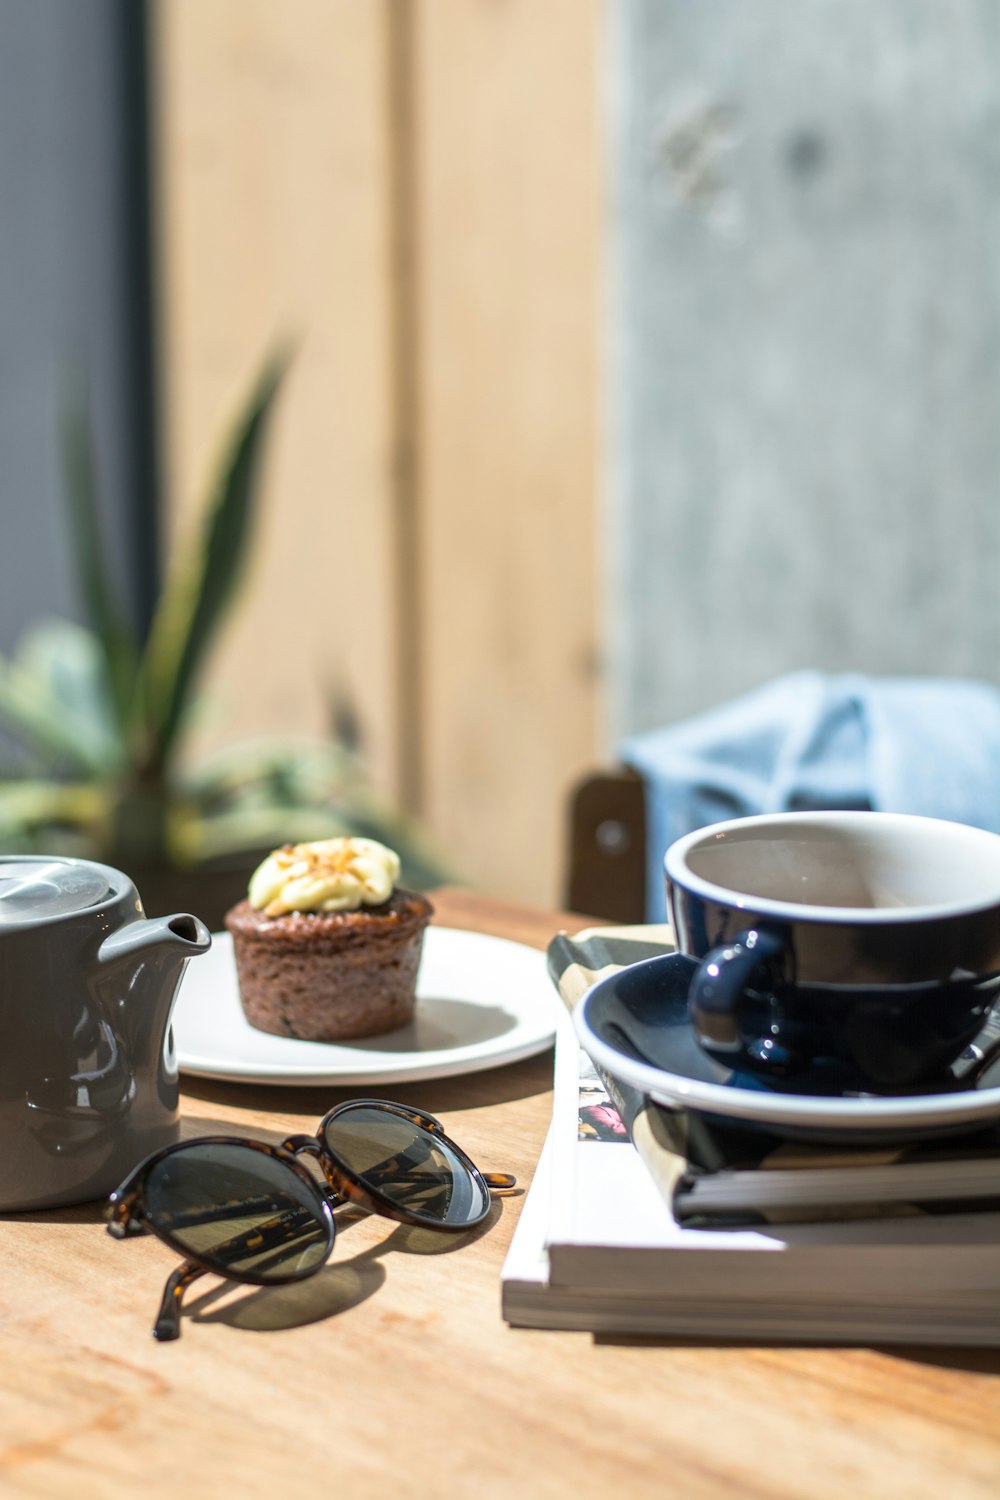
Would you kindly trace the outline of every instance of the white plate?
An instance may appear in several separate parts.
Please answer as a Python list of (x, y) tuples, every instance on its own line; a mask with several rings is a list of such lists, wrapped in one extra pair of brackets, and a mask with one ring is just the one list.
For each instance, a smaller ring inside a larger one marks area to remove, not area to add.
[(540, 1052), (552, 1043), (558, 1008), (542, 952), (505, 939), (432, 925), (427, 929), (417, 987), (418, 1004), (412, 1023), (382, 1036), (335, 1044), (272, 1036), (248, 1025), (240, 1004), (231, 936), (216, 933), (211, 951), (188, 966), (177, 999), (172, 1022), (178, 1062), (182, 1072), (215, 1079), (290, 1085), (389, 1083), (451, 1076), (511, 1063)]

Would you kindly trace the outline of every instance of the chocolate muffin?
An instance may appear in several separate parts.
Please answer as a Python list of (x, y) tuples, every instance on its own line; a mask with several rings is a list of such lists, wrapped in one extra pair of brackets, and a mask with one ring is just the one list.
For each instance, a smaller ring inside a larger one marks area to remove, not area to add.
[(252, 876), (248, 897), (227, 913), (226, 926), (233, 939), (241, 1002), (249, 1024), (271, 1034), (328, 1042), (377, 1035), (397, 1028), (412, 1019), (423, 934), (434, 910), (425, 896), (394, 887), (400, 865), (394, 852), (370, 839), (336, 839), (277, 849)]

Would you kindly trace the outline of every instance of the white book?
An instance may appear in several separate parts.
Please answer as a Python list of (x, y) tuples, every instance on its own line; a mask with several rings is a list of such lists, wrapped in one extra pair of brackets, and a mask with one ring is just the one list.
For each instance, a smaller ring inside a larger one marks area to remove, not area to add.
[(552, 1126), (502, 1271), (502, 1314), (513, 1325), (639, 1334), (844, 1342), (902, 1342), (1000, 1345), (1000, 1212), (874, 1218), (736, 1230), (679, 1227), (637, 1152), (626, 1139), (581, 1138), (581, 1120), (600, 1111), (599, 1084), (566, 1016), (559, 1019)]

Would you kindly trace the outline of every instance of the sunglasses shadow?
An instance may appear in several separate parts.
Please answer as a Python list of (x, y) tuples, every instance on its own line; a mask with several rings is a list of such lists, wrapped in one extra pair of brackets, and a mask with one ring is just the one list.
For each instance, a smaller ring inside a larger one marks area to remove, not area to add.
[[(448, 1254), (475, 1240), (495, 1223), (502, 1207), (497, 1203), (486, 1222), (462, 1235), (400, 1224), (381, 1242), (346, 1260), (334, 1259), (315, 1275), (297, 1283), (252, 1289), (224, 1280), (185, 1304), (183, 1315), (195, 1323), (220, 1323), (257, 1332), (279, 1331), (326, 1320), (351, 1310), (379, 1290), (387, 1278), (381, 1258), (391, 1251), (424, 1255)], [(344, 1227), (354, 1220), (352, 1215), (337, 1220)]]
[[(306, 1280), (281, 1286), (252, 1288), (239, 1287), (239, 1296), (228, 1297), (237, 1284), (224, 1281), (185, 1306), (184, 1315), (194, 1323), (223, 1323), (234, 1327), (261, 1332), (289, 1329), (328, 1319), (346, 1312), (364, 1301), (381, 1287), (386, 1277), (385, 1268), (377, 1261), (382, 1247), (374, 1247), (349, 1260), (329, 1263), (315, 1275)], [(221, 1306), (214, 1306), (225, 1296), (226, 1300)]]

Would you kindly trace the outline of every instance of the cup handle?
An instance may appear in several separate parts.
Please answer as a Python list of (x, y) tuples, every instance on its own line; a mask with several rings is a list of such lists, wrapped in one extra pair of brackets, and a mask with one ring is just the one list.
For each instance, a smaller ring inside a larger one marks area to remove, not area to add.
[(701, 962), (692, 979), (688, 999), (689, 1012), (700, 1044), (707, 1050), (733, 1056), (746, 1056), (749, 1048), (741, 1030), (739, 1012), (741, 999), (753, 976), (765, 963), (784, 958), (787, 946), (780, 932), (762, 926), (740, 933), (732, 943), (712, 949)]

